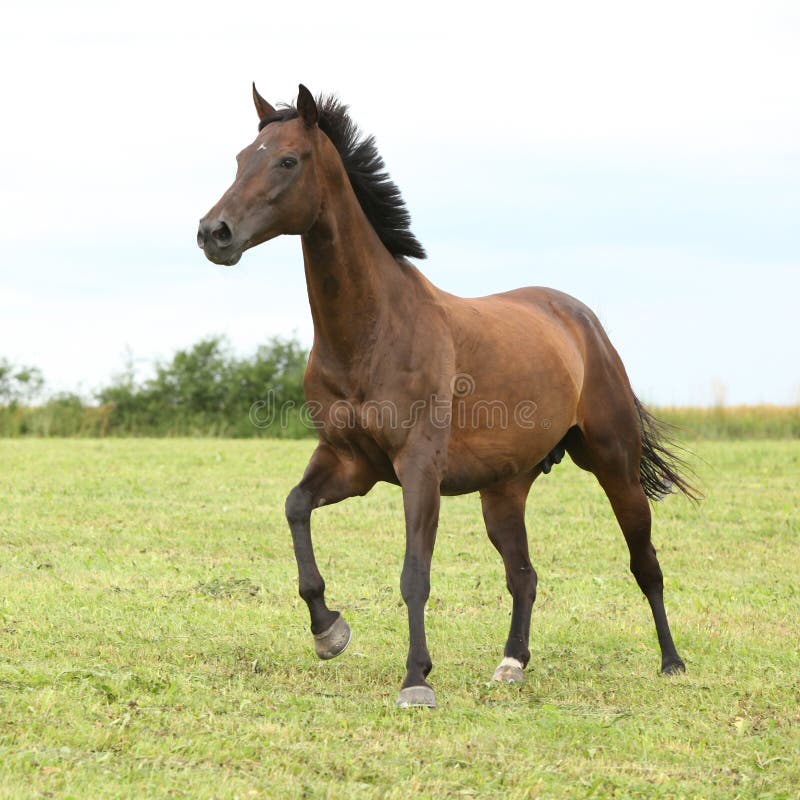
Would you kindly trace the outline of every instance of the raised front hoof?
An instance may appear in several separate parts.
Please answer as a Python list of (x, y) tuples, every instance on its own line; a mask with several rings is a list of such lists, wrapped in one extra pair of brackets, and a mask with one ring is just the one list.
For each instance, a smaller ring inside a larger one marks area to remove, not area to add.
[(433, 689), (428, 686), (417, 686), (407, 687), (400, 690), (396, 705), (399, 708), (421, 707), (436, 708), (435, 695)]
[(686, 667), (684, 662), (679, 658), (662, 662), (661, 670), (661, 674), (669, 676), (674, 675), (682, 674), (686, 672)]
[(521, 683), (525, 681), (526, 677), (521, 664), (514, 659), (504, 659), (494, 672), (492, 680), (503, 683)]
[(317, 656), (321, 659), (326, 660), (332, 659), (342, 653), (347, 647), (351, 638), (351, 629), (342, 616), (339, 614), (333, 624), (325, 631), (318, 634), (314, 634), (314, 643)]

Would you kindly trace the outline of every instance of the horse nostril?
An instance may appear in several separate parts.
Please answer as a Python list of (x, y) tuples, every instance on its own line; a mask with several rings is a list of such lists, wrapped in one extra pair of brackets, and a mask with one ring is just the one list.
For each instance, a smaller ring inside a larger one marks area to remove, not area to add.
[(232, 233), (226, 222), (221, 222), (212, 230), (211, 234), (216, 243), (220, 246), (226, 246), (230, 244), (232, 239)]
[(199, 226), (197, 234), (197, 243), (199, 248), (204, 248), (206, 236), (205, 238), (205, 232), (202, 226)]

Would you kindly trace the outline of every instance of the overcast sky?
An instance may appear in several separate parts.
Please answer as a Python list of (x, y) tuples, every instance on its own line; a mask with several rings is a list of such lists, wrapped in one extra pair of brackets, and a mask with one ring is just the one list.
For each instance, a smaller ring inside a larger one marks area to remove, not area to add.
[(51, 387), (90, 393), (122, 368), (128, 347), (145, 375), (149, 364), (209, 334), (226, 334), (242, 354), (278, 333), (312, 341), (299, 240), (285, 237), (249, 251), (235, 269), (213, 266), (194, 245), (197, 222), (234, 178), (235, 155), (257, 132), (249, 82), (272, 102), (293, 100), (300, 81), (316, 92), (336, 91), (363, 130), (373, 134), (410, 208), (414, 230), (430, 257), (419, 265), (434, 283), (456, 294), (479, 295), (537, 283), (579, 296), (598, 312), (625, 362), (635, 390), (656, 403), (710, 403), (723, 385), (728, 403), (800, 401), (800, 2), (547, 2), (471, 4), (309, 2), (285, 4), (228, 1), (223, 3), (15, 3), (4, 9), (0, 38), (0, 76), (4, 109), (0, 155), (0, 356), (41, 367)]

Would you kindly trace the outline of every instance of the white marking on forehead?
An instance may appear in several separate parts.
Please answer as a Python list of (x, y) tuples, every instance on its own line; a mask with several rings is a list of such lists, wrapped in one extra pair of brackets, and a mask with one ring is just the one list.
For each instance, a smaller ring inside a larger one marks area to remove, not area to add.
[(265, 150), (267, 149), (263, 143), (261, 143), (257, 149), (258, 150), (256, 151)]

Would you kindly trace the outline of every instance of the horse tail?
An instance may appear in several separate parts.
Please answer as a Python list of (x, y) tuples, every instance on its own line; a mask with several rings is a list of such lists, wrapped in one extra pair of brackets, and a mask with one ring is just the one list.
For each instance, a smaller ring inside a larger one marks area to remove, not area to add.
[(677, 489), (694, 502), (698, 502), (703, 495), (684, 475), (692, 472), (686, 461), (673, 451), (680, 448), (671, 438), (668, 425), (654, 417), (634, 395), (635, 405), (639, 416), (642, 441), (642, 452), (640, 464), (640, 478), (642, 486), (648, 498), (654, 501), (660, 500)]

